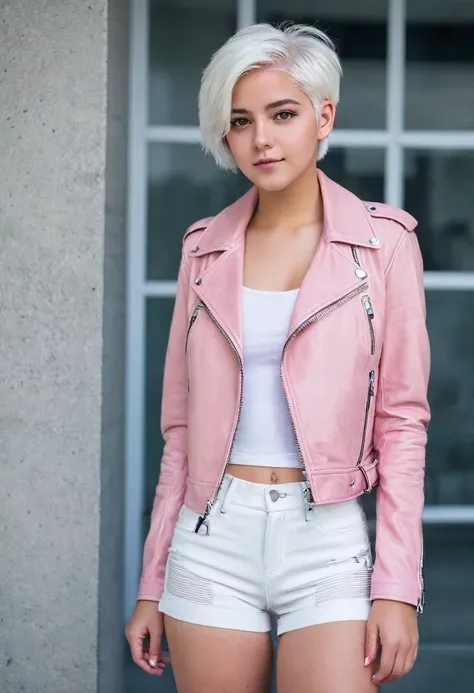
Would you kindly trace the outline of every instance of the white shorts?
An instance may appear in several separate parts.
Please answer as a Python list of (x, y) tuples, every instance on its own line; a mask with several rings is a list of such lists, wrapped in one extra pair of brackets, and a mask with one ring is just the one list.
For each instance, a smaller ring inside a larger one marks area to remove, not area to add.
[(271, 486), (244, 481), (226, 474), (216, 501), (208, 518), (208, 526), (195, 533), (198, 514), (182, 506), (167, 560), (164, 592), (158, 607), (160, 611), (182, 621), (208, 626), (257, 632), (271, 631), (273, 617), (277, 619), (277, 635), (307, 626), (337, 621), (367, 620), (370, 609), (370, 582), (372, 570), (372, 559), (365, 514), (358, 499), (341, 503), (309, 506), (303, 497), (304, 484), (298, 482)]

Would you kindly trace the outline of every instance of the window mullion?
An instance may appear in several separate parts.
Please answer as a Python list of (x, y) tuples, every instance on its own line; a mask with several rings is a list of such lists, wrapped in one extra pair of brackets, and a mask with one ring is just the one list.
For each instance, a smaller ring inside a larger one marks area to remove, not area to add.
[(385, 183), (385, 198), (387, 203), (397, 206), (403, 206), (403, 150), (399, 140), (403, 129), (405, 94), (405, 39), (406, 5), (405, 0), (388, 0), (388, 40), (387, 63), (387, 127), (389, 143), (387, 149)]
[(237, 0), (236, 4), (237, 6), (237, 29), (239, 30), (256, 22), (256, 0)]

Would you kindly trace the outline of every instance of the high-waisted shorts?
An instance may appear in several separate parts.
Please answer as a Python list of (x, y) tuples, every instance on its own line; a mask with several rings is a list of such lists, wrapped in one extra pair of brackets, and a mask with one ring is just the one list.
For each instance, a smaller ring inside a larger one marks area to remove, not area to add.
[(272, 620), (276, 618), (278, 635), (300, 628), (329, 622), (368, 619), (370, 608), (370, 582), (372, 570), (372, 558), (365, 514), (358, 499), (335, 504), (309, 505), (303, 496), (304, 484), (299, 482), (271, 485), (250, 482), (226, 475), (208, 519), (208, 524), (195, 533), (198, 514), (182, 506), (167, 560), (164, 592), (159, 604), (160, 611), (182, 621), (208, 626), (257, 632), (266, 632), (272, 629)]

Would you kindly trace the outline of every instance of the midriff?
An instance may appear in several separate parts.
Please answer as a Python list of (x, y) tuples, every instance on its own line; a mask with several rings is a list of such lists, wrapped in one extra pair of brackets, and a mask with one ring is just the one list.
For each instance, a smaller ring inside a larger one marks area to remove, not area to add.
[(226, 470), (227, 473), (233, 476), (250, 482), (266, 484), (272, 484), (298, 482), (304, 481), (302, 469), (279, 467), (253, 466), (247, 465), (229, 464)]

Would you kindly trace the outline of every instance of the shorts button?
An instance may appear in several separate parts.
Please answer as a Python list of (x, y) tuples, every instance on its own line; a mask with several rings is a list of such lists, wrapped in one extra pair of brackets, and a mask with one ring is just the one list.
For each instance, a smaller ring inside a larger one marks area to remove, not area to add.
[(270, 497), (273, 502), (275, 502), (279, 499), (280, 495), (280, 494), (277, 490), (273, 489), (269, 492)]

